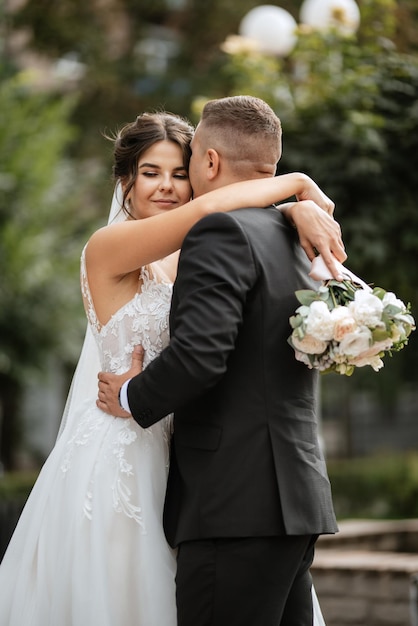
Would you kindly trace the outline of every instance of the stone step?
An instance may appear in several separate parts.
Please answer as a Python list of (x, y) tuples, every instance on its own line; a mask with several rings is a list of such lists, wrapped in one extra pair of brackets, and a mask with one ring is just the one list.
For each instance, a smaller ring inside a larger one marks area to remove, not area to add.
[(334, 536), (323, 536), (318, 540), (312, 572), (313, 579), (324, 617), (327, 626), (418, 626), (418, 553), (383, 550), (382, 546), (389, 545), (395, 548), (400, 545), (405, 545), (405, 535), (416, 535), (411, 545), (418, 540), (418, 520), (403, 520), (399, 522), (373, 522), (357, 521), (340, 523), (340, 533)]

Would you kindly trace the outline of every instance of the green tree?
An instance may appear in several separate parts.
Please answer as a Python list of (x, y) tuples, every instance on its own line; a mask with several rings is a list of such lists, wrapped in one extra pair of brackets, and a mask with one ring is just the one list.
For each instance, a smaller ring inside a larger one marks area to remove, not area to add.
[(74, 137), (74, 129), (67, 122), (75, 103), (72, 98), (62, 98), (30, 92), (25, 74), (17, 74), (0, 84), (0, 189), (0, 267), (0, 374), (1, 460), (7, 468), (13, 467), (15, 451), (19, 436), (21, 394), (28, 374), (35, 369), (42, 369), (47, 355), (55, 347), (59, 346), (64, 358), (71, 359), (72, 345), (80, 345), (78, 319), (81, 311), (77, 277), (81, 240), (92, 217), (89, 207), (77, 214), (76, 207), (82, 204), (83, 182), (86, 176), (65, 159), (65, 150)]
[(140, 3), (130, 0), (110, 0), (104, 7), (102, 2), (78, 0), (27, 0), (20, 8), (10, 14), (11, 32), (23, 31), (32, 33), (27, 47), (42, 55), (53, 63), (61, 59), (75, 60), (85, 69), (74, 87), (78, 93), (78, 101), (73, 113), (72, 120), (82, 131), (77, 149), (77, 154), (96, 158), (103, 150), (101, 134), (104, 130), (111, 129), (133, 119), (142, 110), (169, 105), (176, 99), (175, 91), (179, 89), (174, 76), (148, 69), (146, 46), (140, 46), (150, 38), (162, 45), (165, 35), (169, 37), (168, 45), (176, 45), (176, 30), (181, 13), (174, 8), (170, 9), (165, 0), (145, 0)]
[[(394, 291), (405, 301), (411, 301), (416, 318), (418, 314), (418, 281), (414, 267), (418, 249), (418, 217), (415, 200), (418, 190), (414, 161), (418, 150), (418, 138), (415, 131), (418, 113), (418, 57), (397, 51), (388, 37), (373, 38), (366, 22), (358, 39), (337, 39), (334, 33), (323, 39), (314, 34), (301, 40), (300, 48), (295, 51), (295, 64), (302, 63), (308, 79), (292, 85), (294, 112), (284, 122), (286, 139), (283, 166), (287, 171), (301, 167), (323, 186), (336, 202), (336, 215), (342, 225), (349, 258), (348, 265), (366, 280)], [(392, 361), (382, 375), (372, 380), (385, 395), (396, 387), (400, 380), (414, 382), (418, 367), (417, 340), (413, 334), (409, 349)], [(391, 34), (393, 25), (389, 20), (387, 32)], [(367, 385), (372, 381), (366, 375)]]
[[(415, 131), (418, 118), (418, 57), (397, 50), (393, 41), (397, 30), (396, 5), (392, 0), (362, 1), (362, 27), (356, 35), (343, 37), (337, 31), (319, 32), (300, 27), (298, 43), (290, 58), (282, 60), (239, 47), (234, 54), (225, 55), (222, 68), (223, 88), (228, 85), (227, 93), (251, 93), (265, 98), (282, 118), (284, 132), (284, 152), (280, 165), (280, 172), (302, 170), (311, 175), (336, 202), (336, 217), (341, 223), (349, 256), (348, 265), (366, 280), (394, 291), (404, 300), (413, 302), (413, 311), (418, 317), (418, 281), (414, 263), (418, 253), (418, 213), (416, 209), (418, 182), (416, 175), (415, 156), (418, 152), (418, 137)], [(392, 377), (414, 381), (418, 368), (418, 352), (414, 335), (408, 350), (395, 358), (388, 369)], [(210, 92), (207, 97), (220, 96)]]
[[(219, 53), (219, 46), (229, 34), (238, 32), (240, 21), (247, 12), (260, 4), (257, 0), (213, 0), (209, 3), (198, 0), (108, 0), (105, 6), (96, 0), (89, 2), (81, 0), (27, 0), (14, 9), (9, 6), (8, 21), (11, 34), (22, 29), (26, 36), (30, 33), (27, 47), (53, 61), (70, 57), (80, 62), (85, 70), (76, 87), (79, 93), (79, 101), (73, 113), (73, 121), (82, 131), (77, 153), (97, 156), (102, 152), (101, 131), (115, 127), (134, 118), (140, 111), (163, 107), (189, 117), (193, 98), (200, 94), (225, 94), (231, 85), (221, 71), (225, 60)], [(402, 0), (396, 4), (396, 26), (393, 37), (404, 51), (416, 48), (418, 39), (417, 10), (413, 0)], [(384, 15), (394, 13), (390, 9), (391, 0), (359, 0), (364, 19), (377, 34)], [(147, 61), (150, 41), (151, 47), (162, 46), (166, 41), (170, 49), (166, 65), (158, 69)], [(298, 20), (302, 0), (281, 0), (271, 2), (289, 11)]]

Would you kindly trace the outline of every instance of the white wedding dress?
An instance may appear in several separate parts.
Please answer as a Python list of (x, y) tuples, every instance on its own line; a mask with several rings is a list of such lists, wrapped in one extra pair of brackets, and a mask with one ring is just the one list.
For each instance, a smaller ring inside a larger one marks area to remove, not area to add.
[[(0, 626), (176, 626), (175, 591), (175, 554), (166, 543), (162, 526), (162, 514), (169, 458), (170, 418), (166, 418), (145, 431), (130, 419), (114, 418), (96, 408), (97, 381), (90, 394), (66, 423), (33, 489), (0, 567)], [(147, 269), (141, 272), (141, 290), (100, 329), (88, 290), (83, 254), (82, 261), (82, 283), (84, 298), (87, 302), (90, 327), (99, 347), (101, 369), (118, 373), (129, 370), (133, 347), (139, 343), (144, 347), (146, 364), (169, 342), (168, 317), (173, 285), (160, 282)]]
[[(151, 267), (141, 272), (140, 291), (101, 328), (98, 322), (89, 291), (83, 253), (82, 258), (82, 287), (90, 328), (99, 348), (100, 361), (94, 371), (83, 373), (91, 378), (82, 402), (78, 402), (63, 426), (55, 446), (45, 464), (33, 489), (0, 567), (0, 626), (176, 626), (175, 589), (175, 554), (166, 543), (162, 526), (162, 514), (169, 458), (170, 416), (144, 431), (133, 420), (110, 417), (95, 406), (98, 368), (117, 373), (129, 370), (133, 347), (140, 343), (145, 349), (145, 365), (159, 353), (169, 341), (168, 316), (173, 285), (157, 281)], [(324, 626), (319, 605), (313, 592), (315, 626)]]

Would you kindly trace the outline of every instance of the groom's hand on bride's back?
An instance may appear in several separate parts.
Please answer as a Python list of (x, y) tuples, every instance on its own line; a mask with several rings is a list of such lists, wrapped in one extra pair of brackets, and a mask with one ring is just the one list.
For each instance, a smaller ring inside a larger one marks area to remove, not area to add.
[(119, 392), (124, 382), (142, 372), (144, 355), (144, 351), (142, 346), (135, 346), (132, 356), (131, 368), (123, 374), (119, 375), (101, 371), (98, 374), (98, 398), (96, 402), (97, 407), (107, 413), (116, 417), (133, 417), (121, 407), (119, 399)]

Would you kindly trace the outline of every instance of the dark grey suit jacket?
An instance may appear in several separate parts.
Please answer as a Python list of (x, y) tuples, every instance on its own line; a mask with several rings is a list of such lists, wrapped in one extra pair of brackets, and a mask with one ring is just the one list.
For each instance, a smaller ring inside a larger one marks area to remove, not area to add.
[(296, 232), (276, 208), (258, 209), (251, 208), (208, 216), (194, 226), (184, 241), (174, 290), (170, 320), (171, 340), (169, 347), (141, 374), (133, 379), (128, 386), (128, 398), (134, 419), (145, 428), (174, 410), (174, 435), (164, 515), (164, 527), (168, 541), (174, 546), (183, 541), (203, 538), (335, 533), (337, 528), (325, 463), (318, 441), (316, 410), (318, 374), (297, 361), (287, 339), (291, 331), (289, 318), (298, 306), (294, 290), (315, 287), (308, 277), (308, 261), (299, 244)]

